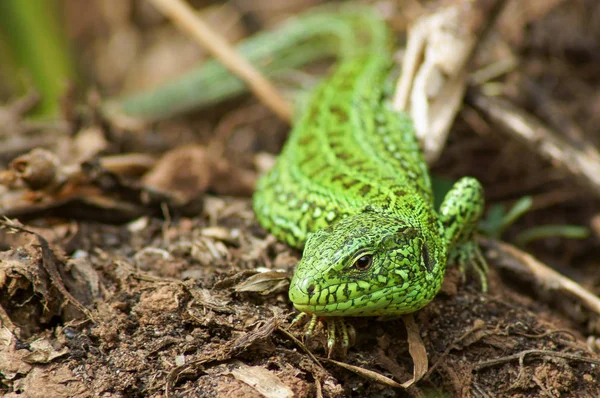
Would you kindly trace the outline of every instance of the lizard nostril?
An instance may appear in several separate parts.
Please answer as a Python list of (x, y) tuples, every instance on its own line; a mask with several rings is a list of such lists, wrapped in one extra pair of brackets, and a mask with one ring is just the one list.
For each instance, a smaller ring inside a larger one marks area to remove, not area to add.
[(314, 293), (315, 289), (316, 288), (314, 283), (311, 283), (307, 288), (307, 292), (310, 296), (311, 295)]

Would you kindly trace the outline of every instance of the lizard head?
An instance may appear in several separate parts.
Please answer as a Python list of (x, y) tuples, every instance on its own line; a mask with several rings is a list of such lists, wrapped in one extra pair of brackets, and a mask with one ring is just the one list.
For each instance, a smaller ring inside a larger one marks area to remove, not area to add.
[(405, 222), (400, 218), (371, 211), (367, 211), (345, 218), (327, 228), (310, 235), (305, 246), (302, 259), (298, 264), (291, 282), (289, 293), (290, 300), (299, 311), (320, 316), (362, 316), (397, 315), (416, 311), (430, 302), (439, 290), (445, 272), (446, 254), (445, 245), (436, 225), (413, 224)]

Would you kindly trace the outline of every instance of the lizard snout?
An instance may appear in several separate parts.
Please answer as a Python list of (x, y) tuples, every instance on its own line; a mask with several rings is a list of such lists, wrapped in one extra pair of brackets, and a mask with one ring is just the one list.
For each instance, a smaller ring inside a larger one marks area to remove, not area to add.
[(290, 285), (289, 296), (290, 300), (295, 304), (308, 304), (312, 296), (314, 296), (319, 290), (317, 285), (312, 279), (308, 278), (304, 278), (300, 279), (295, 276), (293, 277)]

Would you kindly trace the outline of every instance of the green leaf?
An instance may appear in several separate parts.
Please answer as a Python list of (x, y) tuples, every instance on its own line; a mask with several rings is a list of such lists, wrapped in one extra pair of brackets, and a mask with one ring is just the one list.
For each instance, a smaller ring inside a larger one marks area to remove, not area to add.
[[(37, 111), (42, 115), (52, 115), (57, 113), (60, 96), (64, 94), (68, 82), (74, 79), (74, 73), (69, 54), (67, 41), (60, 28), (61, 24), (57, 14), (57, 4), (55, 0), (0, 0), (0, 32), (3, 36), (5, 48), (7, 48), (11, 59), (18, 69), (25, 71), (25, 76), (19, 88), (23, 91), (15, 95), (21, 95), (30, 89), (32, 82), (35, 89), (42, 95), (43, 99)], [(6, 64), (5, 58), (2, 62)]]
[(530, 228), (517, 235), (515, 242), (518, 246), (523, 247), (529, 243), (536, 240), (554, 237), (557, 237), (571, 239), (587, 239), (590, 235), (590, 230), (586, 227), (574, 225), (544, 225), (536, 227)]

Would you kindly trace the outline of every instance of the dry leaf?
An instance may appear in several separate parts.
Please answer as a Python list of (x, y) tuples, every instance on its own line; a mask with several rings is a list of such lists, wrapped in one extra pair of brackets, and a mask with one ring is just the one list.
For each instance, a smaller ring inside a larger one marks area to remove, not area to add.
[(231, 371), (231, 374), (237, 379), (247, 384), (263, 395), (268, 398), (285, 398), (294, 396), (293, 391), (286, 385), (272, 372), (261, 366), (248, 366), (238, 361), (236, 368)]
[[(23, 361), (32, 364), (39, 363), (46, 364), (57, 358), (59, 358), (66, 355), (69, 351), (67, 347), (62, 347), (57, 343), (53, 344), (47, 337), (33, 341), (29, 346), (29, 350), (32, 351), (22, 357)], [(60, 346), (56, 349), (54, 345)]]
[(258, 292), (262, 294), (268, 294), (280, 288), (287, 287), (288, 283), (287, 282), (288, 275), (286, 272), (278, 271), (269, 271), (265, 272), (262, 272), (252, 276), (241, 282), (235, 286), (235, 292)]

